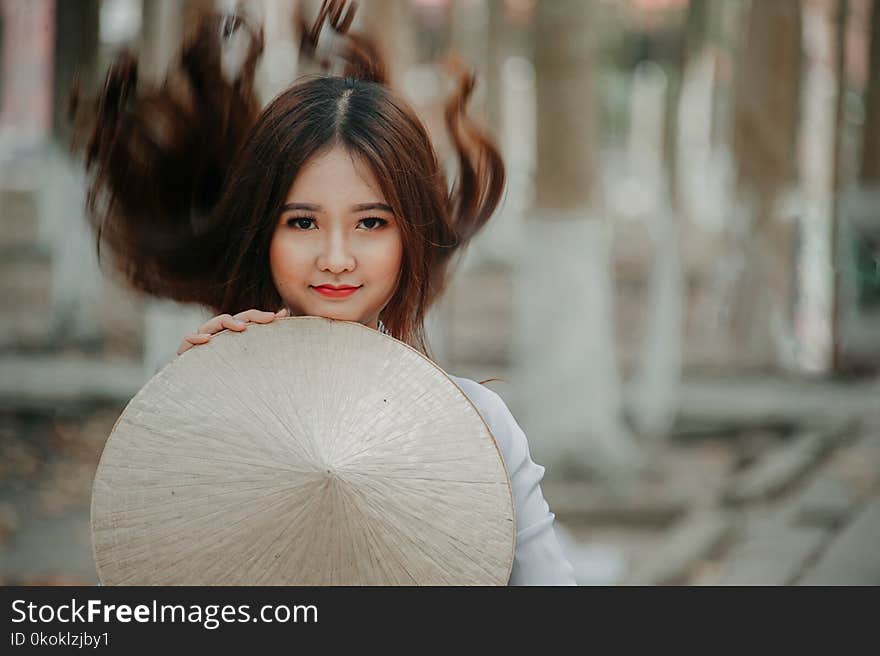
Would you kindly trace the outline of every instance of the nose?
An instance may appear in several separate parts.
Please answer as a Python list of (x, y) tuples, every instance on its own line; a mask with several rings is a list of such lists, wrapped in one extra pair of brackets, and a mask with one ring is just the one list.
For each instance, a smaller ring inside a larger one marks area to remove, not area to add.
[(356, 265), (356, 261), (347, 239), (340, 229), (334, 229), (327, 232), (328, 236), (321, 248), (321, 251), (316, 263), (320, 270), (335, 273), (341, 273), (347, 271), (352, 271)]

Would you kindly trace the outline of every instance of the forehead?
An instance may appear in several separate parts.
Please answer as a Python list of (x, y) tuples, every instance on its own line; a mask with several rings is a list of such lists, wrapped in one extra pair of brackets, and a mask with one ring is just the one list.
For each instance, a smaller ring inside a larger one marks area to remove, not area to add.
[(299, 196), (323, 193), (346, 199), (356, 196), (361, 200), (385, 200), (375, 175), (367, 162), (357, 155), (348, 151), (339, 145), (331, 149), (313, 156), (303, 165), (290, 188), (287, 199), (297, 196), (297, 200), (305, 200)]

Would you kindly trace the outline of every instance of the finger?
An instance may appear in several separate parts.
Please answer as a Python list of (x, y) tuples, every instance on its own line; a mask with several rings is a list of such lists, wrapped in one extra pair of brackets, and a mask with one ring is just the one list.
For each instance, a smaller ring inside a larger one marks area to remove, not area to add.
[(198, 329), (198, 333), (208, 333), (213, 334), (219, 332), (225, 327), (230, 327), (225, 322), (235, 321), (230, 314), (221, 314), (209, 320)]
[(211, 318), (203, 324), (197, 329), (198, 333), (207, 333), (212, 334), (219, 331), (221, 326), (222, 315)]
[(246, 322), (240, 320), (235, 318), (230, 315), (224, 315), (221, 320), (221, 326), (224, 328), (239, 332), (246, 330)]
[(210, 341), (212, 335), (206, 334), (195, 333), (193, 334), (186, 335), (177, 353), (179, 355), (196, 345), (204, 344)]
[(279, 311), (274, 314), (278, 318), (282, 318), (290, 316), (289, 315), (289, 311), (287, 307), (283, 308)]
[(235, 318), (246, 322), (267, 323), (271, 321), (276, 317), (275, 313), (266, 311), (262, 311), (254, 309), (250, 309), (239, 313), (235, 315)]

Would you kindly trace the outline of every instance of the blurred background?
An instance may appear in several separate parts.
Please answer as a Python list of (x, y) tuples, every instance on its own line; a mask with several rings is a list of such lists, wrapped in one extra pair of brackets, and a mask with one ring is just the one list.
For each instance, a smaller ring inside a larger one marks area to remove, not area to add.
[[(503, 205), (460, 263), (448, 292), (429, 317), (429, 344), (439, 365), (452, 374), (484, 381), (503, 397), (528, 437), (533, 459), (547, 468), (542, 488), (580, 584), (879, 584), (880, 574), (880, 0), (363, 0), (354, 29), (380, 30), (395, 84), (423, 117), (451, 174), (456, 166), (442, 126), (442, 102), (451, 84), (437, 63), (452, 48), (479, 75), (471, 109), (500, 143), (509, 172)], [(76, 73), (97, 81), (121, 47), (137, 49), (146, 79), (159, 79), (176, 53), (192, 12), (222, 0), (0, 0), (0, 290), (9, 310), (0, 317), (0, 582), (7, 584), (95, 584), (89, 527), (90, 486), (103, 444), (127, 401), (173, 356), (183, 336), (211, 315), (206, 309), (140, 297), (99, 266), (83, 210), (84, 174), (67, 153), (66, 93)], [(291, 19), (295, 0), (255, 0), (246, 6), (266, 27), (266, 48), (257, 77), (265, 103), (305, 71)], [(310, 20), (320, 2), (302, 0)]]

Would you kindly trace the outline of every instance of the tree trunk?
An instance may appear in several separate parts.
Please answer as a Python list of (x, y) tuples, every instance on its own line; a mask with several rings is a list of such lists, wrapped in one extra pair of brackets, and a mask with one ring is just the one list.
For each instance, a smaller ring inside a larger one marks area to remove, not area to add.
[(670, 75), (665, 107), (664, 138), (664, 160), (667, 179), (666, 185), (672, 206), (677, 207), (678, 176), (679, 108), (684, 80), (690, 66), (701, 52), (706, 39), (711, 0), (691, 0), (687, 11), (684, 34), (684, 42), (679, 51), (678, 61)]
[(778, 204), (795, 174), (801, 59), (801, 8), (798, 0), (752, 1), (746, 22), (745, 39), (738, 58), (734, 126), (734, 152), (737, 164), (737, 185), (740, 202), (745, 209), (745, 221), (734, 227), (733, 250), (744, 253), (744, 265), (737, 298), (732, 309), (732, 324), (735, 356), (741, 365), (769, 370), (789, 363), (782, 346), (792, 338), (792, 311), (795, 295), (795, 225), (780, 213)]
[(593, 161), (594, 124), (592, 4), (578, 0), (558, 0), (536, 4), (535, 72), (537, 105), (537, 158), (534, 207), (524, 225), (524, 249), (515, 292), (518, 326), (518, 353), (523, 375), (519, 379), (525, 411), (522, 420), (538, 461), (548, 464), (548, 474), (557, 478), (609, 473), (607, 468), (630, 465), (636, 455), (631, 438), (621, 422), (622, 390), (617, 364), (613, 322), (613, 301), (610, 260), (611, 229), (594, 214), (597, 191)]
[(553, 2), (538, 3), (535, 47), (536, 93), (539, 100), (537, 159), (535, 205), (543, 209), (568, 209), (588, 206), (593, 199), (594, 175), (592, 158), (594, 138), (592, 47), (590, 16), (593, 12), (589, 4), (576, 0), (558, 0)]
[(66, 147), (70, 134), (70, 127), (66, 119), (67, 98), (76, 75), (81, 75), (84, 83), (92, 82), (96, 71), (99, 40), (99, 16), (100, 2), (96, 0), (83, 0), (75, 2), (67, 2), (60, 0), (55, 3), (56, 21), (55, 35), (53, 113), (53, 132), (59, 143)]
[(860, 183), (864, 186), (880, 186), (880, 0), (874, 0), (871, 14), (870, 33), (869, 60), (870, 71), (865, 96), (865, 107), (866, 111), (863, 135), (863, 147), (860, 174)]

